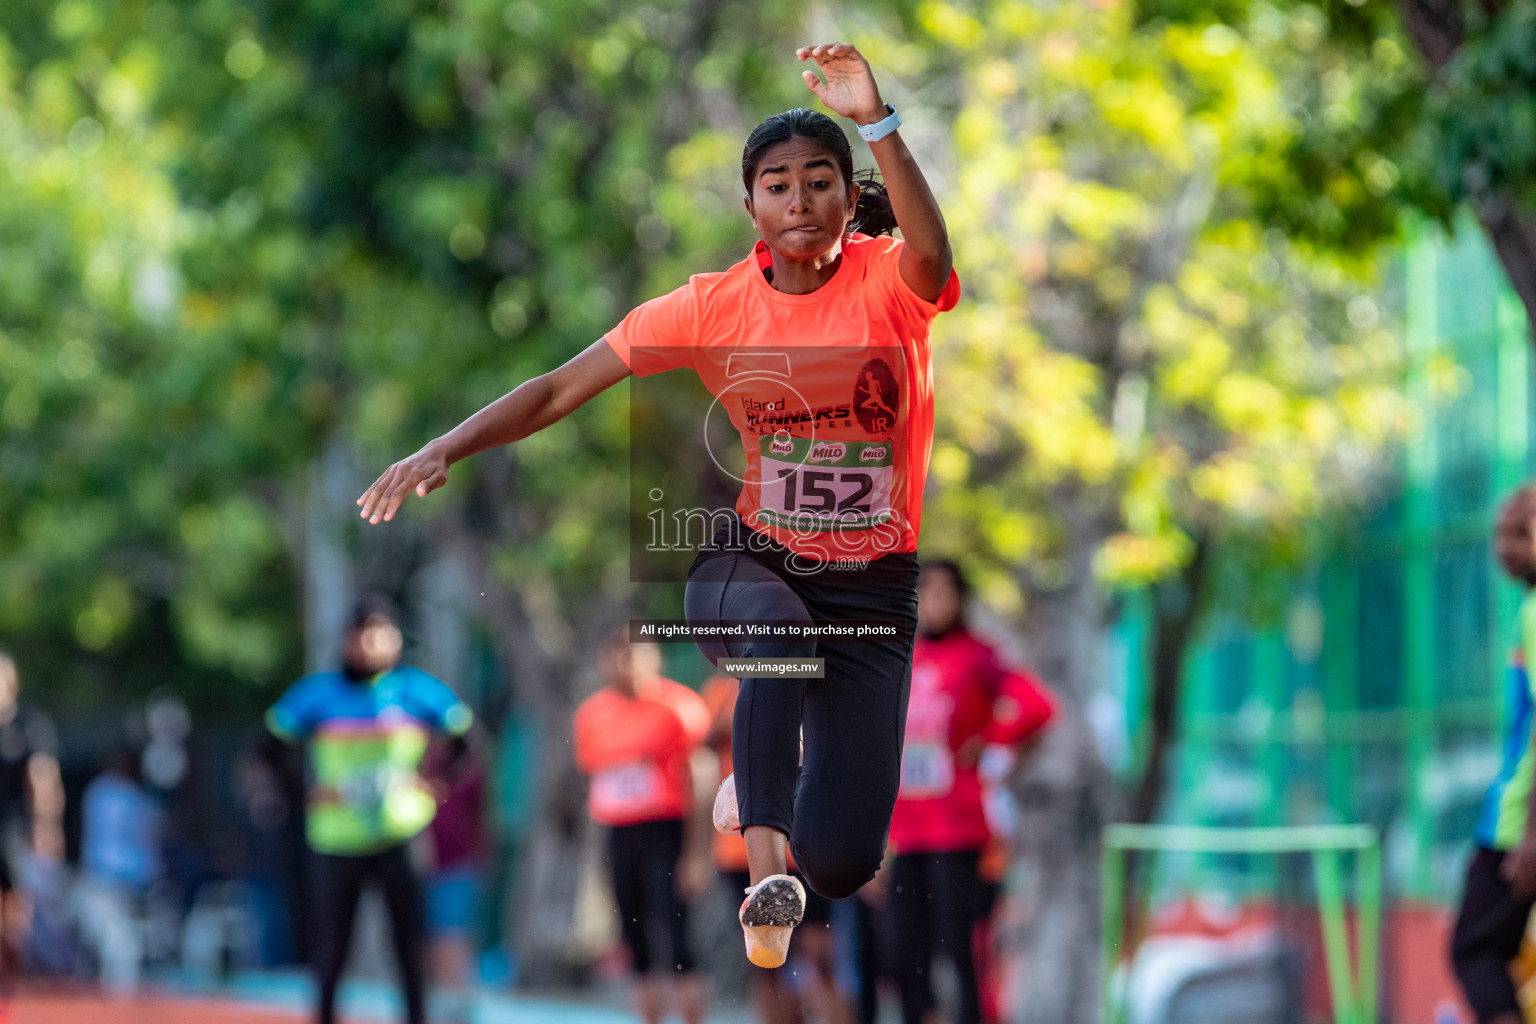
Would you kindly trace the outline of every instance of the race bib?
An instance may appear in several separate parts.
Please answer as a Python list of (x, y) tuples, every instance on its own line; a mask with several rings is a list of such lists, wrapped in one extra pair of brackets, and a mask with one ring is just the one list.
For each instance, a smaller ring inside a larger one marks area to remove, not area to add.
[(593, 816), (600, 820), (624, 819), (643, 815), (660, 805), (663, 795), (663, 780), (658, 766), (644, 762), (637, 762), (598, 770), (592, 777), (590, 789), (590, 809)]
[(758, 520), (803, 531), (820, 532), (869, 529), (893, 518), (891, 504), (895, 464), (892, 442), (816, 441), (779, 434), (760, 437), (762, 481)]
[(953, 758), (947, 746), (935, 743), (921, 743), (906, 745), (902, 758), (899, 797), (910, 799), (928, 799), (945, 796), (950, 792), (954, 782), (954, 767)]
[(376, 816), (381, 813), (389, 785), (391, 772), (386, 768), (378, 767), (352, 772), (339, 781), (336, 787), (341, 803), (349, 809), (364, 815)]

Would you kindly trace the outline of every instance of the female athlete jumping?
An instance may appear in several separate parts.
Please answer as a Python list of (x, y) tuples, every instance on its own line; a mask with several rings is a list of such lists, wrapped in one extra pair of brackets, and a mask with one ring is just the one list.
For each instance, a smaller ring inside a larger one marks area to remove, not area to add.
[[(761, 966), (780, 966), (805, 902), (800, 882), (785, 872), (787, 842), (812, 889), (830, 898), (847, 897), (873, 876), (882, 857), (897, 791), (916, 622), (916, 549), (933, 422), (930, 325), (960, 294), (943, 217), (865, 60), (853, 46), (837, 43), (801, 48), (796, 57), (816, 61), (826, 80), (807, 70), (803, 78), (828, 109), (855, 122), (876, 158), (885, 185), (854, 180), (851, 146), (834, 120), (804, 109), (769, 117), (749, 135), (743, 155), (744, 204), (761, 239), (747, 258), (722, 273), (696, 275), (686, 285), (636, 308), (604, 338), (559, 368), (529, 381), (386, 471), (357, 502), (370, 523), (390, 520), (410, 492), (423, 496), (444, 484), (451, 464), (479, 451), (518, 440), (554, 423), (621, 379), (687, 366), (716, 396), (741, 435), (747, 466), (736, 510), (691, 567), (685, 601), (690, 621), (880, 619), (905, 625), (893, 638), (839, 642), (758, 637), (739, 643), (699, 644), (706, 656), (823, 658), (822, 679), (743, 678), (735, 715), (732, 745), (737, 776), (722, 789), (727, 818), (739, 820), (748, 849), (751, 885), (740, 912), (749, 958)], [(881, 236), (900, 226), (904, 240)]]

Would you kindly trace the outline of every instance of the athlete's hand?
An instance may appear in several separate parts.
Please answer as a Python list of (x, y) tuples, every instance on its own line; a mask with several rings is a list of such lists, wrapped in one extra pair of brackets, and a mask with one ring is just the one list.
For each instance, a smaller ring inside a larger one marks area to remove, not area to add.
[(807, 70), (801, 73), (807, 84), (827, 108), (861, 125), (870, 124), (884, 119), (887, 114), (871, 69), (867, 61), (851, 44), (833, 43), (801, 48), (796, 52), (799, 61), (814, 60), (826, 77), (824, 84), (814, 71)]
[(390, 521), (408, 494), (414, 491), (421, 498), (446, 483), (450, 463), (439, 442), (433, 441), (408, 458), (392, 464), (355, 503), (361, 507), (360, 516), (373, 524)]
[(1536, 836), (1528, 829), (1518, 845), (1508, 853), (1501, 867), (1500, 872), (1504, 879), (1508, 881), (1516, 897), (1524, 899), (1536, 896)]

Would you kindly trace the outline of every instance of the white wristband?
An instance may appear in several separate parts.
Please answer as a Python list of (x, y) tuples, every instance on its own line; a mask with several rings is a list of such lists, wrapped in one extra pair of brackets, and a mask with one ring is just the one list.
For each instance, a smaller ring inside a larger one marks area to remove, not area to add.
[(895, 131), (901, 123), (900, 117), (893, 105), (886, 103), (885, 108), (888, 112), (887, 117), (868, 125), (856, 125), (860, 138), (872, 143), (881, 139)]

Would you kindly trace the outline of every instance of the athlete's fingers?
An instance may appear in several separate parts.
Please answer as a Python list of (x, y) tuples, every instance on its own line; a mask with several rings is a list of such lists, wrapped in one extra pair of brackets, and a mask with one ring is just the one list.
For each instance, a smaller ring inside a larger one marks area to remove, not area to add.
[[(382, 520), (386, 522), (391, 521), (412, 489), (408, 476), (397, 482), (388, 495), (382, 513)], [(381, 517), (376, 513), (375, 517), (370, 520), (371, 523), (377, 523)]]
[(390, 520), (402, 501), (410, 486), (406, 481), (408, 472), (402, 464), (396, 463), (386, 474), (386, 479), (381, 479), (378, 499), (371, 509), (365, 509), (364, 514), (372, 524)]
[(816, 94), (820, 96), (824, 87), (823, 83), (817, 74), (809, 70), (802, 72), (802, 76), (809, 88)]
[(424, 497), (432, 491), (444, 485), (447, 480), (447, 472), (442, 470), (437, 470), (416, 485), (417, 496)]
[(370, 486), (357, 503), (362, 506), (360, 513), (361, 518), (367, 518), (371, 515), (382, 499), (396, 468), (393, 464)]

